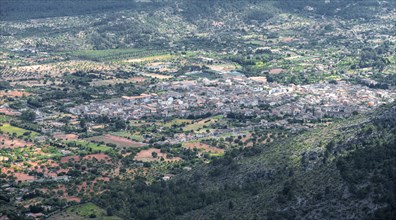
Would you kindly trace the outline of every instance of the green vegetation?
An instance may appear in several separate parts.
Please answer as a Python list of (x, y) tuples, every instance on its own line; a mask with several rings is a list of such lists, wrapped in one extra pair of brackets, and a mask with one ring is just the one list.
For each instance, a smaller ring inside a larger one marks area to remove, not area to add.
[(93, 5), (90, 0), (67, 0), (59, 2), (54, 2), (43, 0), (36, 0), (33, 2), (29, 0), (18, 0), (18, 2), (11, 0), (2, 0), (2, 6), (0, 11), (1, 19), (12, 20), (35, 19), (39, 18), (54, 17), (63, 16), (78, 15), (92, 13), (104, 12), (108, 11), (109, 12), (122, 9), (132, 9), (136, 8), (135, 1), (124, 0), (120, 0), (116, 2), (108, 0), (99, 0)]
[(113, 135), (122, 137), (131, 139), (132, 140), (140, 142), (144, 141), (144, 137), (143, 139), (142, 135), (136, 134), (130, 133), (132, 132), (124, 131), (120, 131), (118, 132), (114, 132), (112, 133)]
[(362, 0), (281, 0), (271, 1), (249, 0), (35, 0), (0, 0), (1, 41), (0, 56), (0, 219), (23, 219), (31, 215), (42, 215), (46, 218), (70, 220), (89, 219), (361, 219), (392, 219), (396, 216), (395, 165), (396, 103), (388, 104), (396, 100), (396, 65), (393, 17), (396, 6), (392, 1)]
[(4, 115), (0, 115), (0, 123), (4, 123), (9, 121), (11, 119), (9, 117)]
[(178, 125), (188, 124), (192, 122), (192, 120), (186, 119), (172, 119), (174, 120), (165, 123), (164, 126), (167, 127), (180, 126)]
[(110, 49), (106, 50), (92, 50), (74, 51), (67, 53), (74, 57), (81, 59), (84, 59), (96, 61), (111, 61), (132, 58), (144, 58), (151, 57), (155, 55), (160, 55), (166, 53), (164, 52), (151, 50), (139, 49)]
[(0, 126), (0, 130), (5, 133), (14, 134), (16, 134), (16, 136), (27, 136), (31, 138), (37, 137), (38, 133), (13, 126), (9, 124), (3, 124)]
[(86, 203), (86, 204), (75, 206), (73, 206), (67, 209), (63, 215), (77, 215), (77, 219), (78, 217), (82, 217), (85, 219), (91, 219), (110, 220), (120, 220), (121, 218), (114, 216), (107, 216), (108, 213), (104, 210), (92, 203)]
[(218, 116), (216, 117), (202, 119), (198, 121), (192, 122), (188, 125), (183, 128), (184, 131), (196, 131), (201, 129), (206, 128), (210, 125), (218, 122), (222, 118)]
[(78, 140), (77, 141), (71, 140), (72, 141), (67, 141), (66, 143), (71, 146), (76, 146), (87, 149), (88, 150), (91, 152), (109, 152), (113, 150), (113, 148), (108, 146), (103, 145), (90, 142), (86, 141)]
[[(257, 145), (249, 149), (238, 149), (226, 153), (224, 157), (213, 161), (210, 165), (200, 167), (191, 173), (183, 175), (166, 183), (162, 182), (147, 185), (143, 179), (136, 179), (131, 188), (129, 183), (115, 181), (110, 192), (104, 194), (96, 202), (115, 211), (119, 215), (128, 218), (148, 219), (193, 218), (197, 217), (214, 218), (220, 215), (224, 218), (252, 218), (263, 216), (276, 219), (283, 218), (298, 218), (303, 215), (325, 218), (329, 212), (334, 216), (342, 215), (346, 212), (351, 212), (358, 216), (368, 216), (373, 219), (387, 219), (394, 214), (394, 203), (392, 199), (396, 192), (391, 188), (384, 185), (394, 186), (394, 162), (396, 121), (394, 120), (396, 115), (395, 109), (388, 108), (370, 116), (371, 120), (369, 124), (360, 116), (354, 119), (337, 123), (329, 127), (317, 129), (270, 145)], [(344, 194), (344, 186), (349, 186), (350, 195), (345, 198), (348, 203), (360, 204), (358, 210), (342, 205), (339, 211), (333, 210), (332, 200)], [(386, 208), (378, 210), (374, 213), (369, 213), (367, 206), (359, 202), (372, 198), (376, 198), (372, 202), (376, 204), (386, 204)], [(115, 199), (121, 201), (138, 201), (135, 203), (124, 203), (120, 206), (107, 202)], [(306, 198), (307, 205), (299, 204), (297, 198)], [(310, 208), (309, 204), (322, 204), (317, 208)], [(285, 209), (295, 205), (297, 209)], [(140, 203), (144, 198), (145, 204)]]
[(26, 121), (31, 122), (35, 120), (36, 118), (36, 113), (34, 111), (30, 110), (25, 110), (27, 111), (23, 111), (21, 115), (21, 119), (25, 120)]

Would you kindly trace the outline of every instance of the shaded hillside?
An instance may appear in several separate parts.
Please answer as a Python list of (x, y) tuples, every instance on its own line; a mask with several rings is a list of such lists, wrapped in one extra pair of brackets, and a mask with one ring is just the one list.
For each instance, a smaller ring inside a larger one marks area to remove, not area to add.
[[(128, 183), (113, 182), (111, 190), (98, 199), (97, 203), (128, 219), (169, 219), (173, 218), (184, 219), (285, 219), (364, 219), (365, 217), (377, 219), (391, 219), (395, 214), (396, 176), (396, 137), (396, 108), (394, 105), (369, 116), (359, 116), (354, 119), (337, 123), (330, 126), (303, 133), (274, 144), (255, 146), (249, 149), (235, 150), (227, 153), (224, 158), (218, 159), (208, 165), (197, 168), (168, 182), (160, 182), (147, 186), (143, 179), (136, 180), (134, 186)], [(110, 204), (109, 201), (118, 201)]]
[(302, 12), (309, 15), (328, 16), (335, 16), (347, 19), (355, 19), (364, 18), (368, 19), (373, 17), (382, 9), (387, 7), (392, 8), (396, 7), (393, 3), (389, 2), (373, 0), (330, 0), (326, 1), (310, 0), (303, 1), (285, 0), (278, 0), (275, 5), (280, 8), (293, 12)]
[(169, 6), (176, 6), (180, 9), (186, 20), (194, 22), (200, 19), (214, 18), (226, 15), (233, 12), (239, 12), (243, 14), (242, 17), (248, 20), (256, 20), (260, 21), (268, 19), (278, 12), (277, 9), (285, 11), (296, 12), (301, 12), (320, 15), (333, 16), (338, 16), (346, 18), (371, 18), (380, 8), (387, 7), (396, 7), (391, 2), (372, 0), (336, 0), (326, 1), (310, 0), (304, 1), (284, 0), (270, 1), (248, 0), (230, 0), (226, 1), (218, 0), (161, 0), (145, 1), (123, 0), (109, 1), (111, 0), (64, 0), (60, 1), (40, 0), (1, 0), (0, 15), (0, 20), (19, 20), (43, 18), (81, 15), (112, 12), (122, 10), (139, 9), (150, 10), (154, 7)]
[[(333, 16), (344, 18), (372, 18), (381, 10), (387, 11), (396, 5), (384, 2), (351, 0), (347, 1), (300, 1), (280, 0), (276, 1), (238, 0), (222, 1), (197, 0), (137, 1), (119, 0), (115, 1), (103, 0), (96, 1), (86, 0), (79, 1), (73, 0), (58, 1), (38, 0), (1, 0), (0, 21), (2, 21), (2, 30), (0, 34), (4, 48), (12, 49), (19, 45), (26, 47), (32, 47), (40, 51), (66, 51), (86, 49), (100, 50), (104, 49), (125, 48), (167, 49), (176, 50), (180, 49), (191, 50), (210, 48), (221, 50), (227, 47), (236, 47), (241, 43), (234, 40), (247, 30), (264, 33), (272, 38), (278, 38), (277, 34), (265, 29), (267, 25), (278, 21), (283, 13), (289, 14), (291, 20), (299, 20), (292, 15), (303, 18), (308, 16), (322, 20), (322, 15), (331, 20)], [(20, 24), (24, 19), (38, 19), (25, 25)]]
[(119, 0), (115, 1), (105, 0), (64, 0), (60, 1), (42, 0), (1, 0), (0, 15), (0, 20), (18, 20), (33, 19), (53, 17), (68, 16), (82, 15), (108, 12), (131, 9), (135, 9), (140, 6), (132, 0)]

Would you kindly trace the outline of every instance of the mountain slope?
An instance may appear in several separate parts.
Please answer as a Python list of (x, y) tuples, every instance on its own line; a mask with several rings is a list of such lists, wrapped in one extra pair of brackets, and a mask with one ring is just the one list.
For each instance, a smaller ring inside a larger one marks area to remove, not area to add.
[(67, 51), (81, 49), (146, 48), (176, 49), (175, 46), (188, 48), (197, 46), (199, 48), (203, 46), (224, 48), (224, 44), (218, 45), (217, 41), (231, 42), (248, 28), (258, 29), (258, 32), (267, 32), (263, 23), (271, 19), (276, 22), (279, 15), (283, 13), (304, 17), (321, 18), (373, 19), (382, 10), (392, 10), (396, 5), (389, 2), (381, 2), (374, 0), (364, 1), (354, 0), (342, 1), (338, 0), (324, 1), (294, 1), (288, 0), (268, 1), (246, 0), (215, 1), (203, 0), (134, 1), (120, 0), (115, 1), (103, 0), (96, 1), (93, 5), (91, 0), (71, 0), (59, 1), (37, 0), (1, 0), (0, 19), (2, 47), (9, 49), (17, 47), (33, 47), (40, 51)]
[[(114, 183), (111, 192), (106, 193), (96, 202), (102, 206), (114, 209), (116, 213), (129, 219), (167, 219), (171, 218), (186, 219), (341, 219), (362, 219), (367, 218), (390, 219), (394, 214), (395, 207), (396, 145), (396, 106), (394, 105), (368, 116), (362, 116), (290, 137), (283, 141), (267, 145), (257, 146), (250, 149), (237, 150), (227, 153), (225, 157), (210, 164), (195, 169), (168, 182), (160, 182), (149, 186), (141, 179), (135, 181), (135, 188), (127, 183)], [(121, 201), (116, 204), (110, 204), (106, 201)]]

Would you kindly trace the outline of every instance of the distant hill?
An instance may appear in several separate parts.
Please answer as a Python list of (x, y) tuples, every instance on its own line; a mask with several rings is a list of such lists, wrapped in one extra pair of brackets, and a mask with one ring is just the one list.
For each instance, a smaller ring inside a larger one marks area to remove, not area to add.
[[(312, 17), (308, 19), (334, 18), (347, 19), (353, 18), (360, 19), (368, 19), (373, 18), (382, 10), (388, 11), (396, 5), (389, 2), (350, 0), (345, 1), (337, 0), (311, 0), (303, 1), (281, 0), (274, 1), (244, 0), (154, 0), (150, 1), (116, 0), (62, 0), (58, 1), (42, 0), (1, 0), (0, 21), (6, 21), (10, 22), (3, 26), (0, 35), (5, 41), (2, 46), (10, 49), (19, 43), (26, 44), (21, 42), (21, 37), (31, 38), (32, 46), (41, 51), (60, 51), (82, 49), (140, 48), (159, 49), (170, 48), (175, 49), (174, 45), (188, 45), (189, 49), (209, 48), (225, 48), (218, 43), (220, 39), (231, 42), (250, 25), (265, 29), (262, 25), (265, 21), (277, 20), (277, 16), (283, 13), (300, 17)], [(19, 28), (15, 25), (9, 25), (14, 21), (23, 21), (29, 19), (42, 19)], [(216, 37), (212, 34), (205, 38), (195, 36), (200, 32), (216, 33)], [(42, 39), (51, 39), (51, 43), (42, 43)], [(220, 28), (215, 28), (216, 24), (220, 24)], [(50, 23), (54, 26), (41, 25)], [(69, 15), (68, 19), (62, 18)], [(47, 20), (43, 18), (52, 18)]]
[(153, 7), (172, 6), (178, 5), (182, 11), (185, 18), (190, 21), (196, 21), (196, 19), (211, 18), (231, 12), (236, 12), (247, 13), (243, 16), (247, 19), (255, 19), (260, 20), (269, 18), (274, 13), (280, 10), (296, 13), (303, 12), (306, 14), (316, 15), (337, 16), (347, 18), (369, 18), (373, 16), (378, 9), (385, 7), (396, 7), (391, 1), (363, 0), (307, 0), (303, 1), (287, 0), (268, 1), (252, 0), (162, 0), (143, 1), (129, 0), (63, 0), (59, 1), (43, 0), (0, 0), (1, 4), (0, 11), (0, 20), (19, 20), (67, 16), (83, 15), (90, 14), (111, 12), (115, 11), (137, 9), (150, 11)]
[(80, 15), (98, 13), (109, 12), (118, 10), (135, 9), (137, 6), (134, 0), (119, 0), (115, 1), (107, 0), (0, 0), (0, 20), (19, 20), (43, 18), (53, 17), (68, 16)]

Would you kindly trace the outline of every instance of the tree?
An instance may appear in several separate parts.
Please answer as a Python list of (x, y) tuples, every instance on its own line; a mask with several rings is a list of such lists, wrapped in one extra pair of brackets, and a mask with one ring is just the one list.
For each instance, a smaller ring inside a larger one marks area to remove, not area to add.
[(107, 216), (113, 216), (113, 209), (109, 207), (109, 208), (106, 209), (106, 212)]
[(234, 205), (232, 201), (229, 201), (228, 207), (231, 211), (234, 207)]
[(29, 208), (30, 212), (35, 213), (39, 213), (45, 210), (44, 209), (42, 206), (38, 205), (30, 205)]
[(81, 128), (85, 128), (87, 125), (87, 120), (85, 118), (81, 118), (80, 121), (80, 126)]
[(30, 110), (25, 110), (27, 111), (23, 111), (21, 115), (21, 119), (27, 121), (31, 122), (35, 120), (36, 118), (36, 113), (34, 111)]
[(4, 90), (9, 88), (10, 86), (9, 82), (5, 81), (0, 81), (0, 90)]

